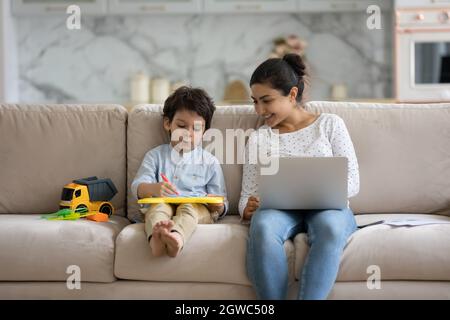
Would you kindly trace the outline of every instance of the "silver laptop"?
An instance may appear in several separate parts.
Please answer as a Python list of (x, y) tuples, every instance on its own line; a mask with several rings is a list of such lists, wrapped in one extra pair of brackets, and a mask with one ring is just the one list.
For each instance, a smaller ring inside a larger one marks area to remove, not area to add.
[(274, 175), (261, 175), (261, 170), (259, 170), (259, 188), (258, 193), (261, 200), (260, 208), (263, 209), (269, 208), (274, 209), (296, 210), (311, 209), (342, 209), (347, 207), (348, 201), (347, 180), (348, 172), (347, 163), (348, 161), (346, 157), (298, 157), (294, 158), (279, 158), (279, 171)]

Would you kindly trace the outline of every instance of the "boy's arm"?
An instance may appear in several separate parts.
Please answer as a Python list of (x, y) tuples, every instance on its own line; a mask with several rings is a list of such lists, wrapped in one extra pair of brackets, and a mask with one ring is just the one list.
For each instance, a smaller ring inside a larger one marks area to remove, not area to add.
[(137, 197), (138, 199), (149, 198), (154, 196), (158, 194), (158, 191), (162, 188), (156, 183), (147, 183), (143, 182), (138, 185), (137, 193)]
[(134, 197), (137, 199), (143, 198), (150, 195), (154, 191), (150, 185), (158, 183), (156, 178), (157, 170), (156, 162), (152, 150), (146, 154), (136, 175), (131, 185), (131, 191)]
[(227, 212), (229, 207), (229, 203), (228, 203), (226, 190), (225, 181), (221, 166), (218, 161), (214, 161), (214, 162), (210, 167), (211, 172), (211, 176), (206, 186), (207, 193), (211, 195), (224, 196), (223, 212), (219, 213), (222, 218)]

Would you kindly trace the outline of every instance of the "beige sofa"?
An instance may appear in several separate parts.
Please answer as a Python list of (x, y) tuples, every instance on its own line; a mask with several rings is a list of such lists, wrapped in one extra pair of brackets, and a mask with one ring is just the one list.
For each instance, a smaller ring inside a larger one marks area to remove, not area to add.
[[(129, 113), (123, 107), (114, 105), (0, 105), (0, 299), (36, 298), (86, 299), (90, 298), (111, 299), (254, 299), (255, 295), (246, 276), (245, 255), (248, 227), (239, 223), (237, 212), (242, 165), (223, 164), (230, 203), (230, 214), (217, 225), (200, 225), (178, 258), (153, 258), (147, 244), (142, 223), (129, 223), (142, 218), (129, 191), (129, 186), (146, 151), (167, 140), (162, 129), (159, 106), (139, 106)], [(382, 219), (393, 218), (421, 217), (445, 222), (450, 221), (450, 105), (386, 105), (320, 102), (309, 102), (307, 108), (316, 112), (334, 112), (344, 119), (352, 137), (360, 165), (361, 191), (351, 202), (358, 224), (363, 225)], [(427, 298), (450, 299), (450, 224), (432, 224), (408, 228), (377, 225), (360, 229), (350, 238), (343, 255), (338, 279), (329, 299), (416, 299)], [(112, 178), (119, 192), (112, 201), (117, 210), (109, 223), (97, 223), (89, 221), (46, 221), (39, 218), (41, 214), (56, 211), (63, 185), (74, 179), (93, 175)], [(262, 123), (250, 106), (218, 107), (213, 124), (217, 128), (256, 128)], [(297, 278), (308, 251), (305, 233), (284, 244), (290, 270), (290, 297), (294, 297), (298, 283)], [(70, 277), (66, 269), (72, 265), (79, 266), (81, 271), (81, 289), (68, 290), (66, 280)], [(381, 288), (370, 289), (367, 282), (373, 271), (370, 266), (378, 266), (381, 279)]]

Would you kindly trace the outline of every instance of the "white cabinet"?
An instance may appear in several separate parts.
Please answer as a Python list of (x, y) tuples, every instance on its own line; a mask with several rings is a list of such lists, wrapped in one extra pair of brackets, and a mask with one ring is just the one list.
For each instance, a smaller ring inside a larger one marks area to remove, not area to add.
[(450, 0), (395, 0), (395, 7), (398, 8), (415, 8), (434, 7), (448, 7), (450, 4)]
[(295, 12), (297, 9), (297, 0), (204, 0), (204, 11), (212, 13), (240, 13), (275, 12)]
[(299, 0), (299, 8), (300, 12), (334, 12), (357, 11), (361, 11), (365, 12), (369, 6), (373, 5), (377, 5), (383, 10), (388, 10), (392, 8), (394, 0)]
[(174, 13), (200, 13), (202, 10), (202, 0), (109, 0), (109, 12), (115, 14), (131, 14)]
[(107, 11), (107, 0), (45, 0), (11, 0), (13, 13), (16, 15), (33, 15), (56, 14), (66, 13), (67, 8), (71, 5), (78, 5), (81, 9), (82, 14), (105, 14)]
[[(278, 12), (283, 13), (310, 12), (355, 11), (365, 11), (371, 5), (375, 4), (380, 6), (382, 10), (392, 9), (394, 0), (10, 0), (12, 5), (14, 15), (34, 15), (57, 14), (65, 13), (68, 6), (73, 4), (79, 5), (83, 14), (139, 14), (202, 13), (265, 13)], [(450, 3), (450, 0), (411, 0), (412, 2), (425, 1), (444, 3)], [(406, 0), (398, 0), (399, 3), (406, 3)]]

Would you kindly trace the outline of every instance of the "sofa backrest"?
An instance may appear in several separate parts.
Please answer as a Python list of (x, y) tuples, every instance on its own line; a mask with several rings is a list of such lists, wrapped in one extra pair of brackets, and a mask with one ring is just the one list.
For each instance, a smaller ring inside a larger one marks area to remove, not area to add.
[(0, 214), (42, 214), (54, 212), (58, 210), (63, 186), (77, 179), (95, 176), (102, 178), (111, 178), (118, 191), (112, 201), (118, 215), (125, 215), (126, 193), (126, 132), (127, 112), (124, 107), (113, 105), (15, 105), (1, 104), (0, 112)]
[[(409, 105), (335, 102), (310, 102), (305, 105), (308, 110), (319, 113), (324, 112), (337, 114), (344, 119), (353, 141), (360, 168), (360, 191), (358, 195), (350, 199), (350, 204), (355, 213), (379, 213), (383, 212), (416, 213), (442, 213), (450, 211), (450, 104)], [(159, 144), (168, 142), (168, 138), (162, 127), (161, 117), (162, 107), (154, 105), (137, 107), (129, 116), (128, 137), (128, 190), (145, 153)], [(230, 128), (257, 129), (263, 122), (255, 113), (252, 106), (233, 106), (231, 107), (219, 107), (215, 115), (212, 127), (223, 131)], [(227, 185), (231, 213), (236, 213), (241, 187), (242, 164), (223, 164), (223, 168)], [(139, 221), (140, 217), (135, 199), (129, 194), (128, 202), (129, 218)]]
[(320, 113), (334, 113), (343, 118), (350, 133), (355, 149), (359, 164), (360, 180), (360, 191), (358, 195), (350, 199), (351, 207), (355, 212), (362, 213), (394, 212), (405, 213), (430, 213), (435, 212), (450, 213), (450, 104), (428, 104), (424, 105), (359, 103), (337, 102), (310, 102), (305, 106), (309, 111)]
[[(131, 221), (142, 221), (142, 216), (136, 203), (136, 199), (130, 194), (130, 185), (133, 180), (146, 152), (155, 147), (161, 144), (169, 142), (169, 138), (162, 125), (162, 106), (158, 105), (142, 105), (134, 108), (129, 115), (128, 126), (128, 141), (127, 145), (128, 169), (128, 216)], [(253, 106), (233, 106), (231, 107), (217, 107), (212, 123), (211, 127), (218, 129), (222, 132), (224, 139), (226, 138), (226, 129), (241, 128), (245, 130), (250, 129), (256, 129), (263, 124), (262, 119), (255, 114)], [(222, 167), (226, 181), (227, 193), (230, 205), (230, 213), (234, 214), (238, 214), (238, 203), (241, 189), (242, 171), (242, 164), (237, 164), (237, 156), (233, 164), (227, 164), (226, 159), (227, 155), (225, 150), (221, 159)], [(237, 148), (237, 140), (236, 138), (235, 149)]]
[[(57, 211), (63, 185), (75, 179), (93, 176), (111, 178), (119, 192), (112, 200), (118, 214), (123, 215), (128, 191), (128, 217), (133, 220), (142, 219), (135, 200), (130, 193), (130, 185), (146, 152), (157, 145), (168, 142), (168, 137), (162, 127), (162, 107), (155, 105), (137, 106), (128, 116), (124, 107), (113, 105), (4, 105), (0, 106), (0, 203), (0, 214), (34, 213), (41, 214)], [(314, 112), (336, 113), (344, 119), (353, 141), (359, 162), (361, 186), (359, 194), (350, 200), (352, 209), (358, 213), (399, 212), (422, 213), (450, 211), (450, 104), (422, 105), (400, 105), (336, 102), (308, 102), (306, 108)], [(218, 107), (211, 126), (218, 129), (226, 136), (225, 129), (241, 128), (245, 130), (258, 128), (263, 122), (254, 112), (253, 106), (234, 106), (230, 107)], [(242, 164), (222, 164), (232, 213), (236, 213), (241, 188)]]

